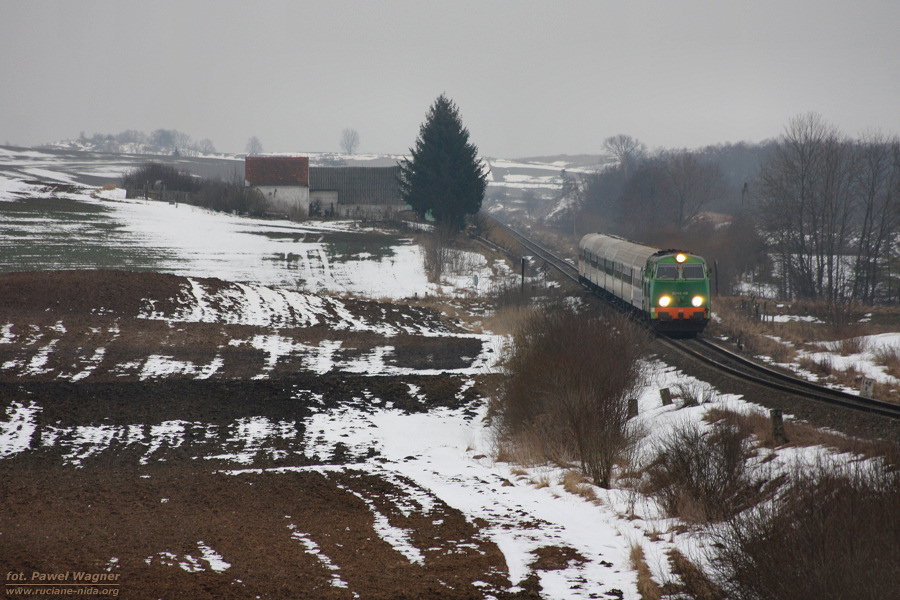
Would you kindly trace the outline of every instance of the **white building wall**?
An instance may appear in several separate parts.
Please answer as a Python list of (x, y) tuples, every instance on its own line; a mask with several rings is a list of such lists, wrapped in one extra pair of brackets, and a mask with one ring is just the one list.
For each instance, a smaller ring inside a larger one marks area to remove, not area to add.
[(273, 211), (278, 212), (284, 212), (289, 214), (299, 209), (305, 214), (309, 214), (309, 205), (310, 199), (309, 188), (305, 186), (257, 186), (257, 188), (265, 197), (268, 200)]

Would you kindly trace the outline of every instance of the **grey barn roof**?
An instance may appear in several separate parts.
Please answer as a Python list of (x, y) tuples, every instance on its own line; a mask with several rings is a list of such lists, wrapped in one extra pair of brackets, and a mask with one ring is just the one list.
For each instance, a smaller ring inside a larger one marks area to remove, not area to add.
[(401, 198), (398, 180), (400, 169), (398, 165), (391, 167), (309, 167), (309, 185), (311, 193), (319, 191), (338, 191), (338, 204), (396, 205), (405, 204)]

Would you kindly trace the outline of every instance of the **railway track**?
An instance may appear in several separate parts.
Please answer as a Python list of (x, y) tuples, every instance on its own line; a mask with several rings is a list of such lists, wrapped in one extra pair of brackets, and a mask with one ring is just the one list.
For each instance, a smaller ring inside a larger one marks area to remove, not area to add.
[[(900, 419), (900, 405), (880, 401), (822, 386), (756, 363), (700, 336), (680, 340), (658, 334), (658, 339), (661, 343), (678, 352), (733, 377), (771, 389), (828, 404), (893, 419)], [(503, 224), (505, 230), (525, 248), (568, 279), (578, 282), (578, 266)]]
[(692, 339), (676, 340), (660, 336), (661, 343), (734, 377), (772, 389), (836, 406), (864, 412), (894, 419), (900, 419), (900, 405), (880, 401), (822, 386), (776, 370), (749, 360), (700, 336)]
[(497, 224), (509, 234), (526, 249), (534, 253), (534, 255), (541, 259), (550, 267), (558, 271), (565, 277), (577, 283), (579, 282), (577, 265), (564, 258), (561, 257), (552, 251), (530, 239), (508, 226), (498, 222)]

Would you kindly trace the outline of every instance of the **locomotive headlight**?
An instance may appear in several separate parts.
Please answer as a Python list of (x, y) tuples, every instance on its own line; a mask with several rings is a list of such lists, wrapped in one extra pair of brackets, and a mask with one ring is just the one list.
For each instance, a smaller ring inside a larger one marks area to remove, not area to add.
[(658, 301), (660, 306), (663, 307), (667, 307), (669, 306), (671, 302), (671, 298), (668, 296), (661, 296)]
[(686, 256), (682, 253), (678, 253), (675, 258), (678, 263), (684, 263), (686, 259)]
[(693, 306), (698, 307), (702, 306), (704, 299), (700, 296), (694, 296), (691, 301)]

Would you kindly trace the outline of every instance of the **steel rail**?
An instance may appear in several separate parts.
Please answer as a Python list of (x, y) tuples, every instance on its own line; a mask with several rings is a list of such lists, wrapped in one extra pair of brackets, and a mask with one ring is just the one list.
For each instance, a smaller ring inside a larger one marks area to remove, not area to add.
[(741, 365), (744, 371), (725, 364), (701, 353), (676, 340), (666, 338), (665, 342), (688, 354), (693, 357), (732, 375), (773, 389), (844, 407), (893, 418), (900, 418), (900, 405), (884, 402), (816, 384), (806, 380), (783, 373), (749, 360), (699, 336), (694, 340), (707, 349)]
[(578, 276), (578, 267), (566, 259), (558, 256), (550, 250), (531, 240), (522, 234), (507, 225), (497, 222), (502, 227), (520, 243), (524, 247), (533, 252), (539, 257), (566, 277), (577, 283), (579, 281)]

